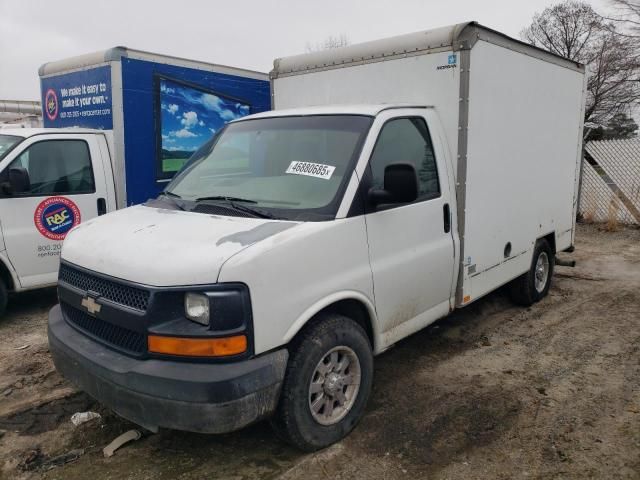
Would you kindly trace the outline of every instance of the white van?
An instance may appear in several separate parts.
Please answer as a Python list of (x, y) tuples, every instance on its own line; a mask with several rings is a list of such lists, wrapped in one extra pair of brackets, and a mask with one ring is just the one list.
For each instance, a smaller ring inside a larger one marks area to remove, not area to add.
[(84, 129), (46, 129), (24, 128), (20, 129), (3, 129), (0, 136), (0, 317), (6, 308), (9, 291), (18, 292), (55, 285), (57, 281), (60, 251), (65, 234), (79, 223), (116, 209), (114, 179), (109, 148), (110, 132)]
[(279, 435), (308, 452), (328, 445), (349, 434), (363, 414), (373, 380), (373, 357), (403, 338), (509, 282), (515, 301), (528, 306), (548, 294), (556, 252), (573, 247), (584, 99), (584, 67), (519, 42), (473, 22), (324, 52), (276, 60), (272, 78), (274, 110), (232, 121), (194, 156), (158, 199), (81, 224), (64, 241), (59, 282), (60, 305), (53, 308), (49, 318), (50, 349), (59, 372), (124, 417), (153, 431), (165, 427), (207, 433), (227, 432), (269, 416)]

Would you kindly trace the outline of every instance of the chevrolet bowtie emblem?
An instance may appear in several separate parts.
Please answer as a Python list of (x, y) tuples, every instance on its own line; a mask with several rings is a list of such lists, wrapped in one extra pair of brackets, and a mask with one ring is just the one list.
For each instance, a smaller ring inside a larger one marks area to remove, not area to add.
[(88, 296), (84, 298), (83, 298), (81, 302), (81, 305), (86, 308), (89, 314), (94, 315), (97, 313), (99, 313), (101, 309), (101, 305), (97, 303), (94, 299), (94, 298)]

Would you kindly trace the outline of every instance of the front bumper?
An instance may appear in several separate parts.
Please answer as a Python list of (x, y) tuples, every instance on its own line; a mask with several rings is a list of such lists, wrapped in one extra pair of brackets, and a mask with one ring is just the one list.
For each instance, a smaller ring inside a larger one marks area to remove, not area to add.
[(123, 417), (151, 431), (166, 428), (204, 433), (223, 433), (236, 430), (270, 415), (276, 408), (288, 358), (288, 350), (282, 349), (251, 359), (232, 363), (216, 364), (152, 359), (140, 360), (119, 353), (100, 344), (71, 327), (63, 318), (60, 306), (56, 305), (49, 313), (48, 333), (50, 349), (57, 370), (78, 387)]

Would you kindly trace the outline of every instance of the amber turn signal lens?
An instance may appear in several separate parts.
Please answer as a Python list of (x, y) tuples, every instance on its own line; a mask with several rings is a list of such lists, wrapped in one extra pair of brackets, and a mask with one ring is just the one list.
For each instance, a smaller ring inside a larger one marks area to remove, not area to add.
[(148, 338), (148, 346), (149, 352), (163, 354), (182, 356), (205, 357), (218, 357), (236, 355), (246, 352), (247, 348), (247, 337), (244, 335), (220, 338), (186, 338), (150, 335)]

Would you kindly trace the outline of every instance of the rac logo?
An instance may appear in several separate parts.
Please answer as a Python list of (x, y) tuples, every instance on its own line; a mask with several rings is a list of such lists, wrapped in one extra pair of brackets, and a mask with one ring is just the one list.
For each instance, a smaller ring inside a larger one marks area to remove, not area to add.
[(89, 314), (94, 316), (101, 311), (101, 305), (97, 303), (93, 297), (87, 296), (82, 299), (81, 304), (84, 308), (86, 308)]
[(56, 119), (58, 115), (58, 99), (55, 90), (51, 89), (47, 90), (45, 97), (45, 112), (48, 119), (52, 121)]
[(72, 228), (80, 223), (81, 219), (81, 213), (77, 205), (71, 200), (65, 197), (57, 196), (44, 199), (37, 207), (34, 213), (34, 221), (36, 229), (45, 237), (51, 240), (61, 241)]
[(49, 226), (58, 225), (62, 224), (68, 220), (70, 216), (69, 211), (64, 207), (48, 214), (45, 218), (46, 221)]

